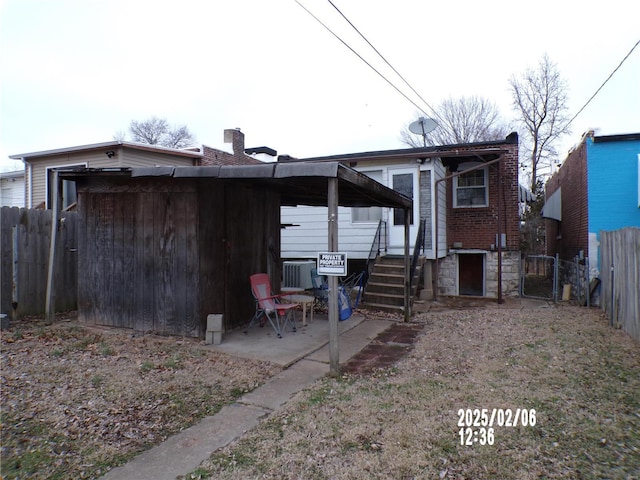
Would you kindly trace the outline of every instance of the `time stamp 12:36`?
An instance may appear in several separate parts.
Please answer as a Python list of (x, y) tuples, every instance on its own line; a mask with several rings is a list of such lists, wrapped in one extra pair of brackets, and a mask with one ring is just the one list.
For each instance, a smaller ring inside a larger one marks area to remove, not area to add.
[(535, 426), (537, 421), (535, 409), (504, 409), (500, 408), (484, 409), (467, 409), (458, 409), (458, 427), (460, 427), (458, 433), (460, 445), (466, 446), (481, 445), (493, 445), (495, 440), (495, 428), (516, 427), (520, 426), (525, 427), (531, 427)]

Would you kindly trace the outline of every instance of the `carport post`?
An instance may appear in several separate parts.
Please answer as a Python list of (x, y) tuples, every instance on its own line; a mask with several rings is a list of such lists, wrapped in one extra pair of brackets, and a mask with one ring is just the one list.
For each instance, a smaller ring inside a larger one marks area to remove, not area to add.
[[(329, 344), (330, 375), (335, 377), (339, 375), (339, 357), (338, 334), (338, 278), (334, 275), (329, 275), (328, 280), (329, 293), (328, 298)], [(331, 252), (338, 252), (338, 178), (328, 178), (328, 250)]]
[(411, 319), (410, 298), (411, 273), (410, 270), (411, 266), (409, 249), (410, 229), (410, 217), (413, 213), (412, 209), (405, 208), (404, 211), (404, 321), (407, 322)]

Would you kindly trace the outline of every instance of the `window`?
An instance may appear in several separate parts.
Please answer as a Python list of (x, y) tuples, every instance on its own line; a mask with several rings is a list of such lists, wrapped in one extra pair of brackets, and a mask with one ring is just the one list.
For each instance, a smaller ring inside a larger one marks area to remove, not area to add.
[[(351, 210), (351, 219), (352, 223), (378, 223), (382, 218), (382, 207), (353, 207)], [(382, 181), (382, 170), (376, 170), (374, 171), (366, 171), (360, 172), (381, 183)]]
[(454, 178), (454, 207), (484, 207), (488, 206), (488, 191), (487, 184), (488, 170), (487, 167), (462, 174)]

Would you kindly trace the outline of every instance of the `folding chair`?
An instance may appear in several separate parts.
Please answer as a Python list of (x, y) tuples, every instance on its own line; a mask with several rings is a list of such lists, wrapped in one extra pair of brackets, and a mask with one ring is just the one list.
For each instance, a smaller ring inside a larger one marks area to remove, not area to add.
[[(359, 273), (355, 273), (343, 280), (340, 284), (344, 289), (349, 298), (354, 300), (354, 301), (353, 308), (357, 308), (358, 306), (363, 292), (365, 272), (363, 271)], [(355, 299), (353, 298), (353, 294), (354, 290), (356, 292)]]
[(315, 300), (314, 308), (326, 308), (328, 305), (328, 285), (326, 280), (324, 276), (318, 275), (316, 267), (311, 270), (311, 275), (312, 287)]
[(283, 295), (273, 295), (270, 280), (266, 273), (259, 273), (250, 276), (252, 293), (256, 302), (256, 311), (245, 332), (257, 321), (263, 316), (267, 318), (278, 337), (281, 339), (287, 325), (291, 326), (293, 332), (297, 331), (294, 323), (291, 318), (293, 309), (299, 306), (295, 303), (280, 303), (280, 297)]

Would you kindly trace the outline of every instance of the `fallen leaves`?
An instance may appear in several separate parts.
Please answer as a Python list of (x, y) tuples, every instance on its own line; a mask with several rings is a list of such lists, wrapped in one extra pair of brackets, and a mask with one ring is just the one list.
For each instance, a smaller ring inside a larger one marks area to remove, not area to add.
[(87, 327), (74, 322), (56, 322), (49, 327), (36, 319), (30, 319), (2, 333), (0, 384), (2, 388), (2, 457), (1, 478), (96, 478), (128, 457), (164, 439), (234, 400), (238, 391), (250, 390), (278, 371), (277, 367), (265, 363), (232, 358), (205, 348), (200, 340), (152, 336), (132, 338), (129, 331)]

